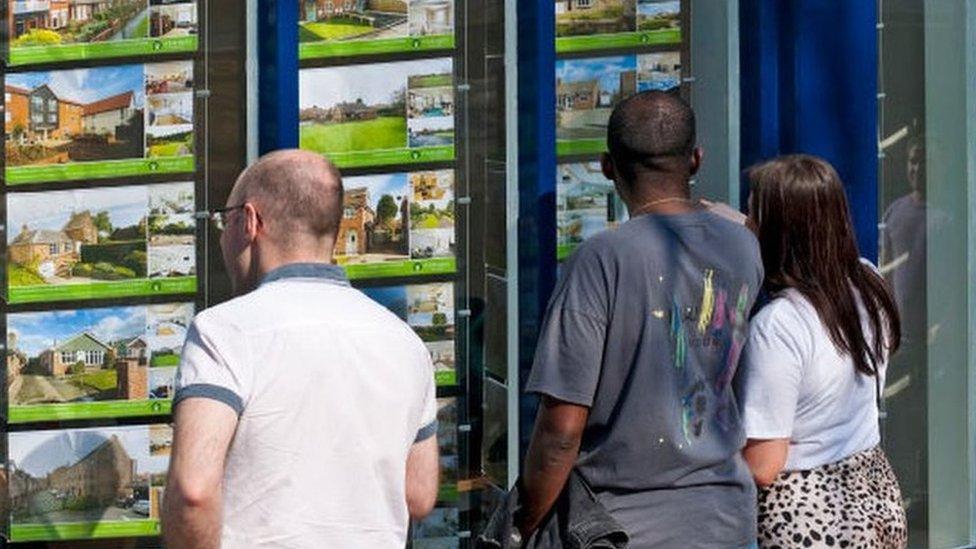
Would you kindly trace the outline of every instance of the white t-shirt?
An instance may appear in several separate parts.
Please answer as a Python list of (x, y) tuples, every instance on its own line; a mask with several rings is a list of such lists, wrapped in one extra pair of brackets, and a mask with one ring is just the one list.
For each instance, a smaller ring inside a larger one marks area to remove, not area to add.
[[(786, 471), (807, 470), (842, 460), (854, 454), (874, 447), (880, 442), (875, 378), (858, 372), (850, 358), (839, 353), (812, 304), (796, 290), (789, 289), (760, 310), (751, 322), (749, 337), (744, 349), (736, 382), (736, 395), (748, 439), (791, 439)], [(867, 334), (872, 333), (862, 307), (862, 324)], [(881, 364), (880, 384), (883, 388), (886, 364)]]
[(225, 471), (222, 545), (225, 549), (265, 547), (286, 548), (354, 547), (359, 548), (404, 547), (409, 520), (405, 492), (406, 460), (412, 444), (436, 434), (436, 390), (431, 359), (423, 343), (404, 322), (348, 285), (339, 268), (323, 264), (292, 264), (270, 273), (256, 291), (200, 313), (190, 328), (177, 381), (174, 405), (189, 397), (213, 398), (229, 405), (240, 414), (236, 433), (229, 449)]

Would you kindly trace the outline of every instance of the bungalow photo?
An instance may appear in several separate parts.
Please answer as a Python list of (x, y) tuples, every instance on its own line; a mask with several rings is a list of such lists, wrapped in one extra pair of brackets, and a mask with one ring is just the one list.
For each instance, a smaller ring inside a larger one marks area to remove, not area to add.
[(681, 30), (681, 0), (637, 0), (637, 30), (649, 32), (672, 30)]
[(426, 284), (406, 285), (407, 314), (406, 321), (415, 330), (422, 340), (429, 341), (453, 340), (455, 336), (454, 305), (454, 289), (452, 283), (432, 283)]
[(636, 31), (636, 0), (555, 0), (554, 4), (556, 20), (556, 37), (562, 37), (622, 33)]
[[(453, 113), (453, 94), (443, 94), (444, 83), (454, 70), (451, 57), (423, 60), (301, 70), (299, 80), (300, 125), (299, 130), (300, 144), (303, 149), (324, 153), (353, 153), (366, 151), (397, 150), (453, 144)], [(409, 84), (413, 75), (417, 84), (415, 95), (419, 109), (412, 109), (412, 117), (408, 117), (408, 103)]]
[(406, 37), (408, 33), (408, 0), (298, 0), (299, 14), (299, 42), (338, 42), (356, 40), (371, 40)]
[(664, 53), (642, 54), (637, 56), (638, 66), (638, 91), (642, 92), (650, 90), (667, 91), (678, 89), (681, 84), (681, 61), (679, 52), (662, 52)]
[(159, 501), (151, 496), (154, 480), (165, 479), (169, 456), (151, 454), (150, 426), (126, 426), (47, 431), (29, 431), (13, 433), (9, 436), (9, 455), (8, 468), (11, 516), (11, 538), (16, 541), (20, 525), (107, 524), (159, 518)]
[(10, 48), (14, 49), (35, 46), (54, 46), (83, 43), (105, 42), (145, 38), (149, 36), (150, 20), (150, 7), (145, 0), (8, 0), (8, 22), (11, 35)]
[(130, 280), (147, 277), (146, 237), (148, 192), (145, 186), (7, 194), (8, 221), (11, 228), (7, 233), (8, 286), (82, 285), (100, 281)]
[(410, 254), (412, 259), (422, 259), (442, 257), (455, 257), (455, 212), (454, 189), (454, 172), (450, 170), (430, 172), (417, 172), (409, 174), (413, 196), (410, 205)]
[(617, 199), (613, 183), (605, 178), (598, 162), (561, 164), (557, 166), (557, 184), (556, 188), (558, 248), (564, 255), (590, 237), (607, 229), (615, 227), (626, 215), (624, 205)]
[(195, 236), (196, 230), (194, 182), (172, 184), (149, 186), (148, 249), (148, 270), (150, 278), (164, 277), (182, 277), (194, 275), (196, 271), (196, 255)]
[(556, 81), (557, 141), (604, 139), (607, 125), (613, 107), (623, 99), (637, 92), (637, 60), (633, 54), (613, 57), (559, 60), (556, 64)]
[(143, 157), (145, 95), (143, 82), (144, 76), (142, 64), (110, 67), (29, 73), (7, 74), (5, 87), (6, 167), (30, 166), (125, 159)]
[(404, 173), (395, 174), (352, 177), (346, 179), (344, 184), (343, 213), (336, 241), (335, 260), (340, 265), (401, 261), (409, 259), (409, 218), (410, 212), (408, 175)]
[(198, 15), (197, 4), (195, 0), (150, 0), (150, 12), (149, 35), (154, 38), (180, 38), (197, 35), (199, 31), (198, 24)]

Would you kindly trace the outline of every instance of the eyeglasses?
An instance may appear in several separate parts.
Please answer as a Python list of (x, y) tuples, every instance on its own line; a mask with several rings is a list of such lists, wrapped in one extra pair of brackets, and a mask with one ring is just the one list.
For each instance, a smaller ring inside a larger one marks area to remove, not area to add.
[(225, 229), (227, 222), (227, 214), (236, 210), (243, 209), (246, 204), (240, 204), (240, 205), (209, 210), (208, 215), (209, 219), (216, 229), (221, 232)]

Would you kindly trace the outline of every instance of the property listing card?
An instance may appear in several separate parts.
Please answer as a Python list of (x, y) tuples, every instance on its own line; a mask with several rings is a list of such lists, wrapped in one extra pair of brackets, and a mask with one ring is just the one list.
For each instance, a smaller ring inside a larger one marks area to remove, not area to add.
[(454, 160), (454, 127), (455, 105), (452, 58), (438, 58), (411, 61), (321, 68), (301, 69), (299, 77), (299, 138), (300, 148), (324, 154), (340, 167), (361, 167)]
[(193, 182), (135, 186), (7, 194), (7, 293), (9, 303), (50, 302), (140, 296), (195, 293), (197, 288), (195, 197)]
[(173, 435), (171, 425), (153, 425), (104, 427), (62, 430), (14, 432), (9, 435), (8, 485), (9, 499), (10, 539), (15, 542), (87, 539), (160, 535), (159, 519)]
[(454, 170), (437, 170), (350, 177), (345, 179), (344, 207), (335, 252), (335, 261), (346, 269), (347, 275), (352, 279), (452, 273), (456, 270)]
[(680, 43), (682, 39), (680, 0), (554, 0), (556, 23), (556, 48), (559, 53)]
[(11, 66), (54, 62), (193, 52), (198, 49), (198, 8), (196, 0), (7, 0), (7, 16), (9, 43), (9, 62)]
[(613, 182), (604, 177), (599, 162), (557, 164), (556, 200), (557, 226), (557, 259), (561, 261), (567, 258), (581, 244), (588, 238), (605, 230), (614, 228), (627, 218), (626, 208), (615, 191)]
[(452, 49), (455, 45), (455, 0), (364, 0), (340, 2), (329, 0), (297, 0), (299, 12), (299, 59), (307, 59), (402, 52)]
[(8, 73), (5, 78), (6, 132), (6, 185), (195, 172), (194, 79), (192, 60), (161, 63), (128, 65), (40, 72)]
[(680, 53), (676, 51), (637, 55), (631, 54), (606, 57), (556, 60), (556, 122), (557, 154), (564, 155), (602, 153), (606, 148), (606, 133), (610, 115), (617, 104), (638, 92), (648, 90), (677, 91), (681, 84), (681, 66)]
[(363, 293), (407, 322), (424, 342), (431, 354), (435, 369), (435, 376), (438, 385), (457, 385), (457, 373), (455, 365), (455, 327), (454, 288), (452, 283), (432, 283), (396, 286), (364, 288)]
[(7, 316), (7, 386), (9, 407), (8, 421), (12, 423), (164, 415), (170, 412), (176, 371), (188, 327), (193, 318), (194, 306), (191, 302), (43, 312), (14, 313)]

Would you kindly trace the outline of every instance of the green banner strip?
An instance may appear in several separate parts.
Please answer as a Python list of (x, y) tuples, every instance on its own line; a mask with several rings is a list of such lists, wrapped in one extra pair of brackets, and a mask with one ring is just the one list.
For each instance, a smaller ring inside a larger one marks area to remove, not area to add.
[(300, 60), (359, 55), (382, 54), (400, 52), (425, 51), (453, 49), (455, 45), (455, 37), (451, 35), (435, 35), (423, 37), (408, 37), (372, 40), (365, 40), (337, 42), (309, 42), (299, 44), (299, 56)]
[(198, 48), (198, 36), (169, 38), (126, 40), (115, 41), (58, 45), (11, 47), (9, 55), (11, 66), (40, 63), (98, 59), (121, 57), (169, 54), (187, 52), (195, 52)]
[(160, 534), (160, 521), (148, 519), (104, 522), (64, 523), (42, 524), (12, 524), (10, 530), (10, 540), (16, 542), (59, 540), (76, 540), (106, 538), (156, 536)]
[(167, 279), (144, 279), (121, 281), (95, 282), (90, 284), (39, 286), (11, 287), (8, 291), (8, 302), (14, 304), (99, 299), (155, 295), (188, 294), (197, 292), (197, 277), (187, 277)]
[(680, 44), (682, 38), (680, 29), (666, 29), (662, 30), (602, 35), (562, 37), (556, 39), (556, 53), (568, 53), (607, 49), (674, 44)]
[(456, 271), (456, 258), (438, 258), (419, 260), (407, 260), (395, 262), (371, 263), (366, 264), (344, 265), (346, 273), (350, 280), (373, 278), (385, 278), (417, 275), (452, 274)]
[(411, 164), (446, 161), (454, 160), (455, 152), (453, 144), (446, 146), (413, 149), (401, 149), (347, 152), (328, 152), (318, 151), (327, 157), (336, 165), (341, 168), (352, 167), (367, 167), (402, 164)]
[(586, 154), (598, 154), (606, 151), (606, 141), (603, 139), (586, 139), (582, 140), (573, 140), (557, 141), (557, 155), (560, 156)]
[(32, 405), (10, 405), (9, 410), (9, 423), (26, 423), (46, 421), (59, 421), (97, 419), (167, 415), (171, 412), (172, 400), (141, 400), (139, 401), (114, 401)]
[(452, 370), (453, 371), (439, 371), (435, 372), (435, 381), (437, 386), (452, 386), (457, 384), (457, 372)]
[(193, 155), (184, 157), (148, 159), (134, 159), (33, 166), (6, 167), (6, 182), (7, 186), (84, 179), (98, 179), (135, 176), (183, 173), (191, 173), (195, 171), (195, 159)]

